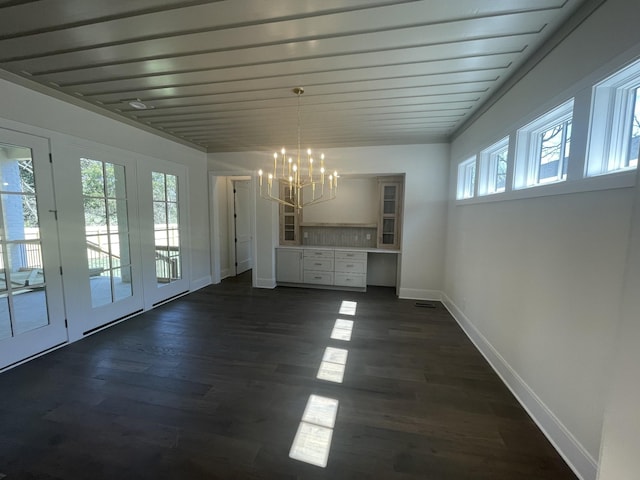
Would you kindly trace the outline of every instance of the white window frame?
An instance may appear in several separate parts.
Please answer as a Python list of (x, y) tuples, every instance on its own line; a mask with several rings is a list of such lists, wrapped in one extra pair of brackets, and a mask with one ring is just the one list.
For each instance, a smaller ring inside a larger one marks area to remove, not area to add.
[(476, 169), (477, 158), (474, 154), (474, 156), (462, 162), (458, 166), (457, 189), (457, 200), (469, 199), (475, 197), (476, 192), (475, 192), (477, 168)]
[(587, 161), (585, 167), (585, 176), (595, 176), (636, 169), (638, 164), (626, 166), (629, 151), (636, 89), (640, 87), (640, 59), (615, 73), (593, 87), (591, 109)]
[(484, 150), (480, 154), (480, 168), (478, 182), (478, 195), (480, 196), (501, 193), (506, 190), (507, 176), (507, 171), (505, 170), (505, 187), (497, 187), (499, 159), (499, 154), (506, 150), (507, 152), (506, 160), (508, 169), (509, 157), (509, 138), (508, 136)]
[(541, 156), (541, 137), (544, 132), (555, 126), (573, 119), (574, 98), (571, 99), (540, 116), (532, 122), (517, 131), (516, 140), (516, 150), (514, 168), (514, 189), (522, 189), (566, 181), (566, 175), (561, 175), (560, 178), (540, 180), (539, 175)]

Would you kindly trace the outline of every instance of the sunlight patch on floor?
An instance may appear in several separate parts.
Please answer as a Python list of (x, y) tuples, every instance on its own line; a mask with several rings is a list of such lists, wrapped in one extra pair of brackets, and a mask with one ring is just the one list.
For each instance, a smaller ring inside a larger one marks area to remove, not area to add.
[(357, 306), (357, 302), (343, 300), (345, 301), (342, 301), (339, 313), (345, 315), (355, 315), (356, 313)]
[(326, 347), (316, 378), (336, 383), (342, 383), (348, 355), (348, 350), (330, 347)]
[(340, 319), (336, 319), (330, 338), (336, 340), (346, 341), (350, 341), (351, 339), (354, 322), (351, 320)]
[(290, 458), (324, 468), (326, 467), (331, 446), (332, 436), (339, 404), (338, 400), (315, 395), (310, 395), (297, 431), (289, 454)]

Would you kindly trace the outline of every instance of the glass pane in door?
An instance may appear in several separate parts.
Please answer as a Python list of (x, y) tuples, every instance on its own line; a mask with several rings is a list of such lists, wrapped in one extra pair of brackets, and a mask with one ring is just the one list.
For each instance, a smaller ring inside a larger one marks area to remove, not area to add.
[(46, 287), (41, 249), (39, 220), (37, 210), (36, 187), (31, 148), (0, 144), (0, 332), (0, 339), (12, 337), (48, 325), (49, 321), (46, 296)]
[(132, 296), (130, 248), (126, 191), (124, 166), (92, 159), (82, 158), (81, 163), (85, 220), (85, 230), (88, 264), (88, 275), (91, 288), (91, 302), (93, 308), (117, 302)]
[(176, 281), (182, 278), (181, 269), (181, 252), (179, 228), (180, 221), (179, 216), (179, 203), (178, 176), (157, 172), (152, 172), (155, 252), (156, 266), (156, 282), (158, 286)]

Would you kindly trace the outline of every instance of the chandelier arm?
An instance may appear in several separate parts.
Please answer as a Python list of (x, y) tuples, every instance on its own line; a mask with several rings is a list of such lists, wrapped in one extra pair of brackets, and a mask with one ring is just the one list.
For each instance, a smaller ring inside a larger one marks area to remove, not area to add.
[(283, 205), (288, 206), (295, 208), (299, 208), (296, 204), (288, 202), (277, 197), (275, 197), (267, 193), (266, 196), (263, 193), (260, 197), (266, 200), (270, 200), (278, 202), (278, 203)]

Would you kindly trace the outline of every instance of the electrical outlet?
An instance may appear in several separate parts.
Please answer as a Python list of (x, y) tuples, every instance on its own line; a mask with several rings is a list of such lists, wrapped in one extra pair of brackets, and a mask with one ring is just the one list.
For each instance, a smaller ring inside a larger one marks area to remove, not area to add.
[(359, 240), (358, 239), (358, 235), (355, 235), (355, 241)]
[(304, 238), (307, 239), (308, 239), (308, 232), (304, 232), (303, 235)]
[(371, 234), (366, 234), (366, 240), (371, 240)]

